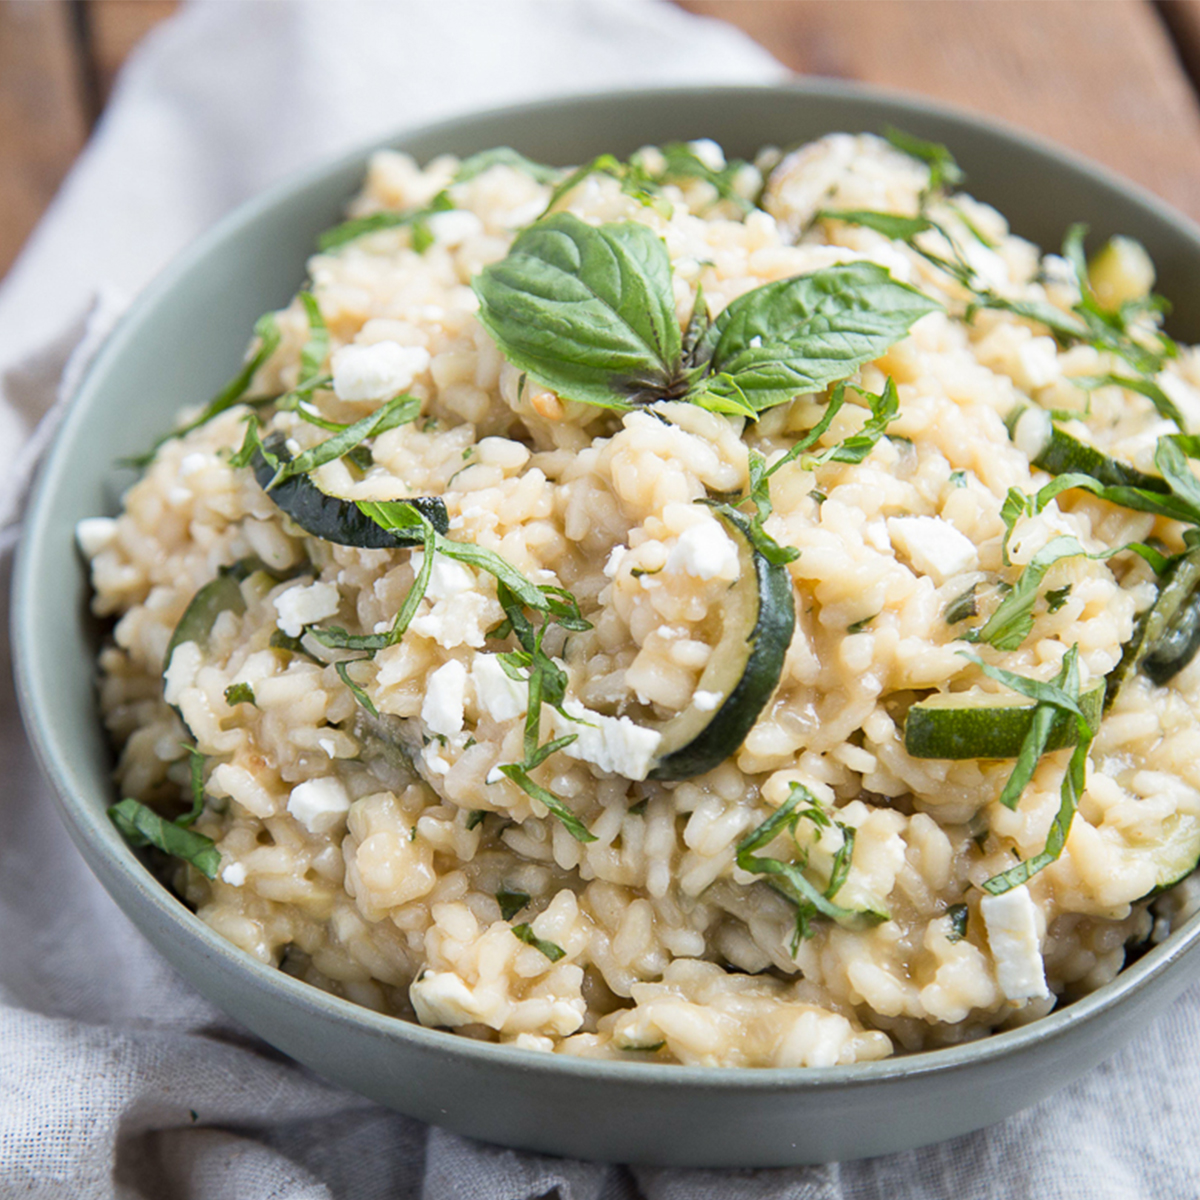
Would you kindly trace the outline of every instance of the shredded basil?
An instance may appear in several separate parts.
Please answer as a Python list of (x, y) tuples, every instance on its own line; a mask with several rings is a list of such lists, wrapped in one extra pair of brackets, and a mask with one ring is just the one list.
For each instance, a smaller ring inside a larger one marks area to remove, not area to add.
[(557, 962), (566, 956), (566, 951), (556, 944), (538, 937), (529, 924), (520, 924), (512, 927), (512, 934), (526, 944), (531, 946), (539, 951), (553, 963)]
[(950, 928), (946, 939), (952, 943), (960, 942), (966, 937), (968, 925), (969, 913), (968, 904), (960, 903), (949, 907), (945, 914), (949, 922)]
[(529, 894), (516, 890), (502, 889), (495, 894), (503, 920), (509, 921), (530, 903), (531, 898)]
[[(318, 248), (322, 253), (326, 253), (368, 234), (387, 229), (408, 226), (422, 226), (431, 215), (453, 209), (453, 202), (444, 191), (437, 194), (427, 207), (403, 212), (386, 210), (346, 221), (322, 233), (318, 239)], [(420, 253), (423, 248), (413, 245)], [(427, 226), (424, 235), (429, 236)]]
[(846, 634), (853, 635), (864, 632), (879, 615), (877, 612), (871, 616), (863, 618), (847, 626)]
[(367, 661), (363, 658), (341, 661), (334, 664), (338, 675), (351, 692), (357, 702), (373, 717), (379, 717), (378, 710), (365, 690), (349, 676), (349, 667), (355, 662)]
[(483, 823), (488, 814), (487, 810), (472, 810), (468, 815), (465, 824), (467, 830), (472, 831)]
[(943, 615), (946, 624), (953, 625), (976, 615), (978, 610), (976, 596), (978, 584), (973, 584), (970, 588), (951, 601), (946, 607)]
[(1066, 604), (1072, 589), (1072, 585), (1068, 584), (1061, 588), (1048, 591), (1045, 596), (1048, 612), (1052, 614), (1057, 612)]
[(885, 129), (884, 137), (892, 146), (911, 157), (928, 164), (930, 173), (926, 192), (935, 192), (947, 185), (953, 187), (963, 183), (965, 176), (951, 152), (945, 145), (924, 140), (890, 126)]
[(536, 162), (510, 147), (503, 146), (476, 153), (463, 160), (454, 176), (453, 184), (466, 183), (496, 166), (506, 166), (519, 170), (539, 183), (552, 184), (562, 173), (561, 169)]
[(251, 685), (245, 682), (240, 682), (229, 685), (224, 691), (224, 696), (227, 704), (232, 707), (245, 703), (256, 706), (255, 694)]

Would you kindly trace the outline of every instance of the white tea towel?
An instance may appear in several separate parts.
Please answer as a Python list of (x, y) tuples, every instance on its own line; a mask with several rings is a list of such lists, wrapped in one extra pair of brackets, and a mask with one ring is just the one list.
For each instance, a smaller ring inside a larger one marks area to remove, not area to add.
[[(19, 726), (8, 670), (9, 644), (0, 634), (0, 755), (6, 784), (0, 796), (0, 1200), (416, 1200), (536, 1200), (556, 1190), (563, 1200), (872, 1200), (1195, 1197), (1200, 1193), (1200, 991), (1194, 990), (1122, 1054), (1067, 1091), (992, 1130), (907, 1155), (858, 1163), (779, 1171), (701, 1172), (614, 1167), (557, 1160), (481, 1145), (391, 1113), (324, 1083), (249, 1036), (195, 995), (132, 928), (95, 881), (67, 839)], [(232, 206), (289, 171), (372, 136), (460, 111), (556, 93), (658, 83), (772, 81), (784, 74), (768, 55), (734, 31), (651, 0), (431, 0), (414, 3), (235, 3), (204, 0), (160, 27), (134, 56), (94, 140), (0, 292), (0, 527), (18, 510), (23, 474), (46, 440), (53, 415), (30, 437), (59, 392), (67, 396), (117, 307), (190, 239)], [(5, 595), (12, 525), (0, 545)]]

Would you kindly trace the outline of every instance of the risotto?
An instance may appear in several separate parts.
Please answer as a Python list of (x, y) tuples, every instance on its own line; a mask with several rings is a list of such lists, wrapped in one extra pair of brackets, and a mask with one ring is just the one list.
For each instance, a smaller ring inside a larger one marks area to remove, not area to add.
[(474, 1038), (574, 1056), (751, 1067), (841, 1065), (960, 1042), (1034, 1019), (1114, 978), (1131, 949), (1160, 939), (1193, 908), (1187, 878), (1200, 856), (1200, 485), (1190, 461), (1200, 441), (1200, 356), (1162, 335), (1152, 264), (1138, 243), (1117, 237), (1085, 258), (1083, 229), (1071, 228), (1060, 257), (1011, 234), (1002, 214), (968, 196), (948, 150), (905, 136), (839, 135), (736, 163), (706, 140), (552, 169), (506, 149), (418, 166), (402, 153), (378, 152), (346, 221), (323, 236), (298, 297), (260, 320), (241, 374), (153, 448), (115, 518), (86, 519), (76, 533), (92, 570), (95, 612), (116, 622), (99, 658), (101, 710), (120, 752), (113, 820), (206, 923), (251, 956), (360, 1005)]

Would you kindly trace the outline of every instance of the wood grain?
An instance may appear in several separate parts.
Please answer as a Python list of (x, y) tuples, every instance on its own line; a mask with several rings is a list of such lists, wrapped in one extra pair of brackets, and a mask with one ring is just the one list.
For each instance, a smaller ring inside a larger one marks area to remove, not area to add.
[(1200, 219), (1200, 106), (1177, 57), (1165, 24), (1149, 0), (831, 0), (681, 0), (683, 8), (736, 23), (796, 72), (862, 81), (917, 92), (1004, 119), (1063, 143), (1131, 177), (1193, 216)]
[(70, 15), (65, 0), (8, 0), (0, 5), (0, 276), (5, 272), (55, 191), (86, 139), (86, 125), (74, 54), (74, 43)]
[(127, 56), (150, 30), (176, 10), (178, 0), (85, 0), (84, 9), (98, 94), (102, 104), (107, 102), (117, 75)]

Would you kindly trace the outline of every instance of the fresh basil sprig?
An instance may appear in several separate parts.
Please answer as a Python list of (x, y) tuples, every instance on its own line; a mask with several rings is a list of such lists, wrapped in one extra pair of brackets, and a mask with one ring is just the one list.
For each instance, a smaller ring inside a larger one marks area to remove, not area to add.
[(623, 410), (664, 399), (685, 399), (718, 411), (753, 415), (844, 379), (906, 335), (913, 322), (939, 306), (919, 291), (897, 282), (879, 265), (859, 261), (764, 285), (737, 298), (710, 324), (700, 302), (690, 323), (687, 355), (676, 317), (669, 256), (662, 240), (645, 226), (631, 221), (594, 227), (566, 212), (541, 220), (518, 236), (506, 258), (480, 272), (473, 285), (480, 302), (479, 319), (511, 364), (567, 399)]

